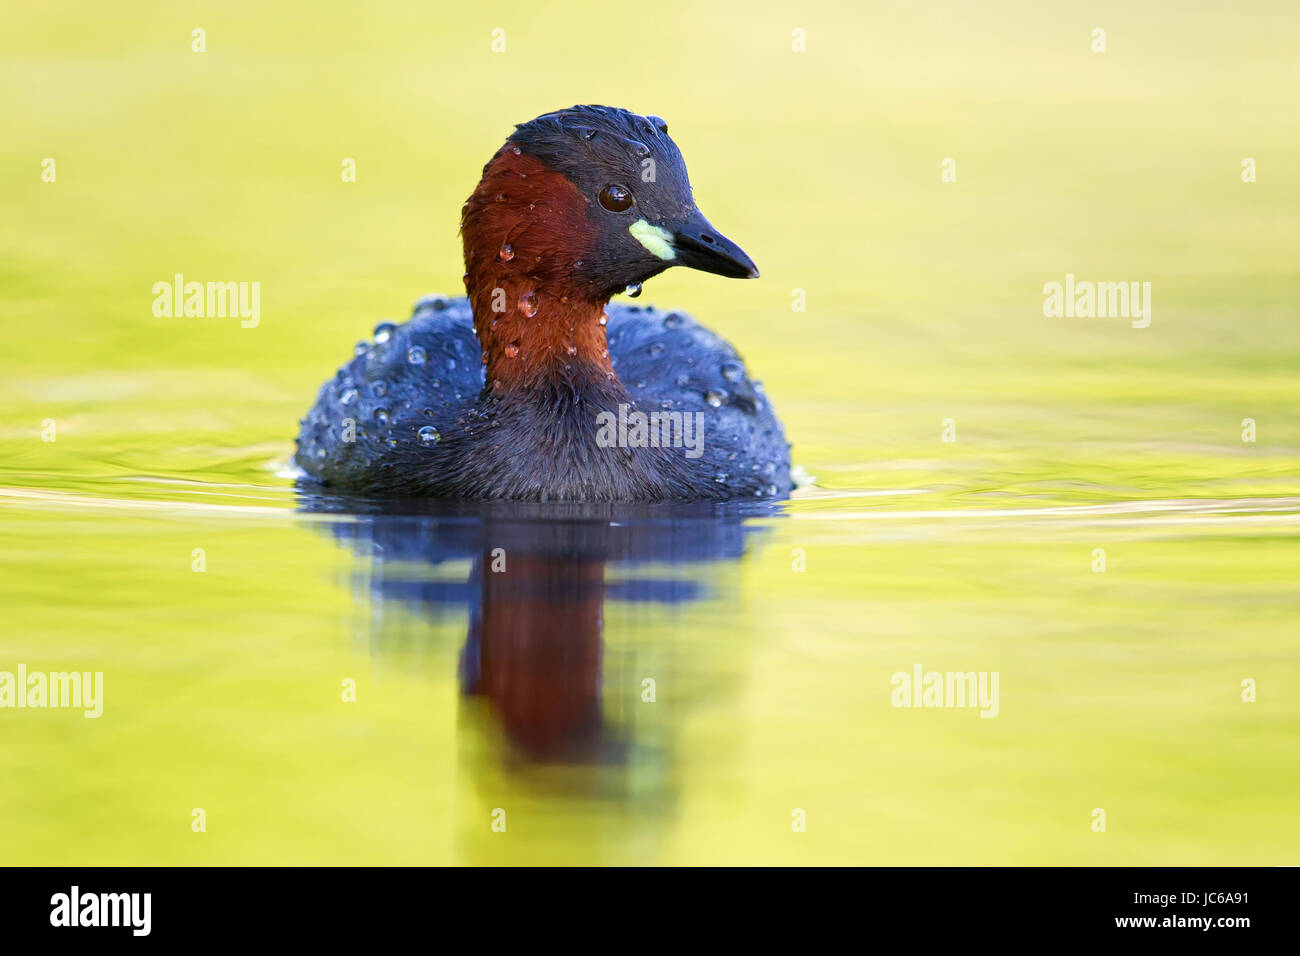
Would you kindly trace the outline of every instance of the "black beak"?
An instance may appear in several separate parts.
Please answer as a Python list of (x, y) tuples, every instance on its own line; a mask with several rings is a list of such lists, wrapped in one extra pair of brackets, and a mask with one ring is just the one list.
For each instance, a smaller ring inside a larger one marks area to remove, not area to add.
[(740, 247), (717, 231), (710, 224), (699, 212), (695, 211), (685, 222), (670, 225), (675, 256), (672, 264), (680, 265), (730, 278), (757, 278), (760, 274), (755, 264)]

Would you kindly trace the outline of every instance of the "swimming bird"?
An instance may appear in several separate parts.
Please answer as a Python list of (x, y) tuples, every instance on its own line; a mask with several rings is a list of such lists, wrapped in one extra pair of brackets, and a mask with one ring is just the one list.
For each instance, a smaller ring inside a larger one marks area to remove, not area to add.
[(695, 204), (684, 161), (662, 119), (606, 106), (574, 106), (521, 123), (483, 169), (482, 178), (461, 211), (466, 297), (426, 296), (404, 324), (382, 322), (321, 392), (301, 425), (296, 460), (308, 475), (331, 490), (368, 495), (539, 501), (653, 501), (776, 497), (791, 490), (789, 447), (771, 405), (732, 346), (682, 312), (609, 304), (614, 293), (639, 294), (642, 283), (675, 265), (734, 278), (757, 278), (759, 270), (741, 248), (712, 227)]

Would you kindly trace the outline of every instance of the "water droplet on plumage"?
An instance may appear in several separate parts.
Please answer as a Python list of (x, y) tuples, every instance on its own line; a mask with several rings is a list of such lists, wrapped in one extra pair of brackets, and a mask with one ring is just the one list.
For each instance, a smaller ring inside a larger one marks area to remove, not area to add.
[(343, 405), (351, 405), (358, 397), (358, 390), (355, 388), (348, 388), (339, 395), (339, 402)]
[(684, 317), (678, 313), (674, 312), (669, 314), (664, 318), (663, 323), (666, 328), (680, 328), (684, 323)]
[(419, 429), (418, 433), (418, 437), (421, 443), (426, 446), (439, 444), (441, 437), (439, 432), (434, 426), (428, 425)]
[(510, 243), (504, 243), (498, 254), (499, 261), (504, 262), (510, 262), (515, 256), (513, 248)]
[(422, 365), (426, 362), (427, 356), (426, 350), (420, 346), (412, 346), (407, 353), (407, 361), (413, 365)]
[(706, 393), (705, 398), (706, 403), (712, 407), (717, 408), (724, 404), (728, 397), (728, 395), (725, 391), (717, 389), (711, 389)]
[(381, 425), (387, 425), (390, 420), (390, 414), (388, 410), (384, 408), (377, 408), (374, 412), (374, 418), (377, 423)]
[(376, 344), (383, 344), (387, 342), (397, 327), (395, 323), (385, 321), (379, 324), (374, 328), (373, 335)]
[(530, 318), (536, 315), (538, 310), (536, 293), (528, 292), (519, 298), (519, 309), (525, 316)]
[(603, 311), (598, 323), (603, 327), (607, 325), (608, 321), (608, 314)]
[(648, 352), (652, 357), (656, 357), (665, 353), (665, 346), (660, 343), (652, 343), (648, 348)]
[(369, 343), (362, 341), (357, 343), (354, 349), (354, 354), (359, 356), (364, 354), (369, 351), (370, 347)]
[(635, 298), (641, 295), (642, 289), (642, 283), (636, 282), (626, 286), (625, 293), (630, 297)]
[(428, 311), (442, 311), (448, 308), (450, 304), (450, 300), (445, 295), (437, 294), (432, 294), (423, 297), (416, 302), (413, 310), (416, 314)]
[(511, 342), (506, 346), (504, 351), (507, 358), (515, 358), (519, 352), (519, 342)]
[(722, 375), (725, 380), (733, 383), (738, 381), (744, 376), (744, 368), (739, 362), (729, 362), (723, 364), (721, 368)]
[(377, 398), (381, 398), (386, 395), (388, 386), (385, 381), (380, 380), (372, 383), (371, 386), (371, 394)]

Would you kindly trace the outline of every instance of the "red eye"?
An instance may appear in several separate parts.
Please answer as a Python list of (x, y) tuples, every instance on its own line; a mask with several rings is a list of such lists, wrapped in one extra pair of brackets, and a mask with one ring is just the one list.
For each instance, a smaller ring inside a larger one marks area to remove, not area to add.
[(601, 206), (610, 212), (623, 212), (630, 208), (634, 201), (630, 191), (623, 186), (610, 184), (602, 188), (598, 196)]

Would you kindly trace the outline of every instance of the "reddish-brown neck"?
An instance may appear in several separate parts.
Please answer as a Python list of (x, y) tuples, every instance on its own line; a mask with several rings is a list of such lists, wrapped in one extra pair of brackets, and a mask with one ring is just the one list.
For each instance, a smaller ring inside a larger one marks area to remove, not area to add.
[(569, 179), (507, 143), (486, 167), (481, 182), (464, 206), (461, 226), (466, 270), (465, 280), (485, 365), (488, 388), (496, 392), (518, 391), (542, 383), (616, 380), (608, 355), (605, 330), (607, 298), (588, 292), (574, 277), (584, 255), (594, 247), (598, 234), (588, 215), (588, 203)]

